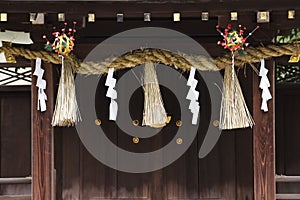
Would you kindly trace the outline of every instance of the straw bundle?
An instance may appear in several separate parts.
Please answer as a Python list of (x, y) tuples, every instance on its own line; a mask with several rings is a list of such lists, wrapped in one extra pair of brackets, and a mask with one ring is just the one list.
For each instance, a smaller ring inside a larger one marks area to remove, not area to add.
[(232, 68), (228, 66), (225, 69), (223, 89), (223, 93), (222, 98), (220, 114), (220, 123), (219, 128), (224, 130), (225, 129), (233, 129), (251, 127), (254, 125), (254, 121), (248, 109), (245, 101), (243, 95), (241, 88), (236, 75)]
[(62, 70), (62, 76), (61, 76), (58, 90), (55, 108), (53, 115), (52, 122), (52, 126), (71, 126), (75, 125), (78, 121), (81, 121), (81, 117), (77, 103), (76, 99), (75, 86), (73, 73), (72, 66), (67, 63), (65, 63), (64, 70)]
[(152, 63), (146, 63), (144, 69), (144, 106), (143, 121), (143, 125), (145, 125), (156, 128), (162, 127), (166, 125), (167, 119), (167, 115), (164, 107), (158, 82), (154, 64)]

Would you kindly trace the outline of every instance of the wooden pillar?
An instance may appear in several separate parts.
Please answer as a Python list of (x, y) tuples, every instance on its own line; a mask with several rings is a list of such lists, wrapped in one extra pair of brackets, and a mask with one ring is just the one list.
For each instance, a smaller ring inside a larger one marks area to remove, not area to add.
[[(32, 135), (32, 200), (50, 200), (55, 199), (54, 194), (53, 196), (54, 182), (54, 130), (51, 124), (52, 117), (54, 104), (53, 77), (53, 68), (52, 64), (42, 62), (42, 68), (45, 70), (43, 78), (47, 81), (47, 85), (46, 92), (48, 99), (46, 103), (47, 105), (47, 110), (41, 113), (41, 112), (37, 110), (37, 106), (38, 90), (36, 86), (36, 82), (37, 80), (36, 76), (32, 76), (32, 87), (31, 85), (32, 93)], [(32, 67), (32, 74), (35, 68), (35, 67)], [(35, 62), (33, 62), (33, 66)]]
[(266, 63), (266, 67), (269, 71), (268, 76), (271, 85), (270, 89), (273, 99), (268, 101), (268, 105), (269, 111), (265, 113), (261, 109), (261, 94), (262, 90), (259, 88), (260, 78), (258, 75), (254, 74), (253, 77), (253, 114), (255, 122), (255, 125), (253, 129), (253, 148), (254, 170), (254, 200), (275, 200), (275, 134), (275, 111), (274, 107), (275, 97), (275, 64), (273, 60), (267, 60)]

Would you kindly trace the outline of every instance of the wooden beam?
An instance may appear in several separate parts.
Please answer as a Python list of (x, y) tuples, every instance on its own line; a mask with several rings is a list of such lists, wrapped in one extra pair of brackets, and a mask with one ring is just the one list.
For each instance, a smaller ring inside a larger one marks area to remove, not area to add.
[(36, 86), (36, 76), (32, 76), (32, 142), (32, 200), (50, 200), (55, 199), (52, 194), (54, 183), (53, 173), (54, 169), (54, 130), (51, 125), (51, 121), (53, 113), (54, 99), (53, 84), (53, 69), (52, 64), (42, 62), (42, 67), (45, 71), (43, 78), (47, 81), (47, 87), (45, 91), (48, 97), (47, 106), (47, 110), (42, 113), (37, 110), (37, 101), (38, 95)]
[(177, 11), (190, 13), (191, 12), (198, 13), (203, 10), (214, 11), (230, 11), (234, 10), (239, 11), (276, 10), (299, 9), (300, 5), (297, 0), (287, 0), (283, 1), (277, 0), (269, 0), (265, 1), (255, 0), (244, 0), (241, 4), (231, 0), (219, 1), (221, 0), (212, 0), (204, 2), (202, 1), (179, 1), (175, 2), (167, 1), (158, 1), (154, 2), (144, 1), (122, 1), (124, 2), (116, 1), (94, 2), (88, 1), (75, 1), (71, 3), (66, 1), (58, 1), (54, 3), (51, 1), (19, 1), (11, 2), (2, 0), (0, 4), (2, 10), (11, 13), (18, 13), (23, 12), (27, 13), (32, 12), (42, 12), (51, 13), (64, 12), (67, 14), (87, 14), (87, 12), (95, 12), (97, 16), (112, 15), (115, 17), (116, 12), (124, 12), (125, 14), (149, 12), (154, 13), (165, 11), (172, 12)]
[(29, 195), (1, 195), (0, 198), (0, 200), (31, 200), (31, 196)]
[(30, 184), (32, 179), (31, 177), (15, 177), (11, 178), (0, 178), (0, 184)]
[(292, 176), (280, 175), (276, 175), (276, 182), (300, 182), (300, 176)]
[(274, 124), (275, 126), (274, 104), (275, 72), (274, 74), (275, 66), (273, 59), (266, 61), (266, 67), (269, 71), (268, 76), (271, 85), (270, 90), (273, 97), (268, 103), (269, 112), (265, 113), (261, 110), (261, 89), (259, 88), (260, 78), (254, 72), (253, 79), (253, 114), (255, 122), (256, 123), (253, 129), (253, 148), (254, 170), (254, 200), (268, 200), (275, 199), (275, 131)]
[(276, 199), (290, 199), (288, 200), (294, 199), (298, 199), (299, 200), (300, 198), (300, 194), (276, 194)]

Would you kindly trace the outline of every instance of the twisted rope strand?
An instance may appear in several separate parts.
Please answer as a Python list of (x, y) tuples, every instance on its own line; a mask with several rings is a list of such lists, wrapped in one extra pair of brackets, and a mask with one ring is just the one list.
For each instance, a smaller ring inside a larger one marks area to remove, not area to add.
[[(145, 48), (147, 49), (138, 49), (127, 53), (117, 58), (111, 57), (99, 62), (81, 62), (73, 55), (66, 57), (65, 62), (72, 66), (74, 71), (81, 74), (100, 74), (107, 73), (109, 68), (113, 67), (115, 70), (135, 67), (135, 66), (149, 62), (156, 63), (160, 63), (177, 68), (179, 68), (184, 71), (190, 70), (192, 66), (200, 70), (218, 71), (232, 64), (230, 54), (226, 54), (225, 56), (213, 59), (202, 55), (187, 55), (181, 52), (175, 53), (161, 49)], [(235, 67), (243, 67), (248, 63), (250, 64), (260, 62), (260, 59), (267, 59), (273, 57), (279, 57), (285, 55), (292, 55), (299, 50), (297, 45), (293, 44), (287, 44), (278, 46), (274, 45), (269, 45), (265, 47), (248, 47), (246, 50), (247, 54), (243, 56), (235, 55)], [(0, 52), (11, 54), (15, 56), (21, 56), (32, 61), (38, 57), (42, 59), (43, 61), (55, 64), (61, 64), (61, 60), (55, 53), (44, 51), (33, 51), (28, 49), (13, 47), (1, 47)]]

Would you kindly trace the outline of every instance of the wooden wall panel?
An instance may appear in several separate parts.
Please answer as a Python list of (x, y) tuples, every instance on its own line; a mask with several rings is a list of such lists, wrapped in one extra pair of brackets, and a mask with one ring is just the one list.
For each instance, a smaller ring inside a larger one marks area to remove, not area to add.
[[(0, 147), (1, 155), (0, 153), (1, 165), (1, 177), (24, 177), (31, 176), (31, 134), (30, 119), (31, 105), (30, 90), (22, 91), (14, 90), (14, 87), (11, 87), (11, 92), (0, 92), (1, 110), (1, 115), (0, 119), (1, 129), (0, 141), (1, 143)], [(1, 185), (0, 194), (13, 195), (18, 195), (31, 194), (31, 188), (30, 184), (10, 184), (6, 185)]]
[[(299, 143), (300, 139), (299, 130), (299, 123), (298, 116), (300, 112), (300, 85), (297, 83), (282, 83), (277, 85), (276, 90), (276, 174), (281, 175), (300, 176), (300, 156), (299, 154), (300, 150)], [(276, 189), (278, 193), (300, 193), (300, 183), (277, 183)]]

